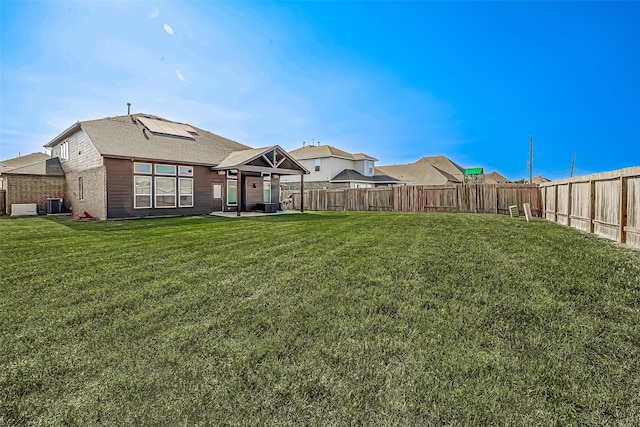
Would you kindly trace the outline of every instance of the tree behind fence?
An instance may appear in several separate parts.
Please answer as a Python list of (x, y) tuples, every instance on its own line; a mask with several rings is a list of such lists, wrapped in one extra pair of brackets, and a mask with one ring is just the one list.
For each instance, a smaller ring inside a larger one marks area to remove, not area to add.
[[(517, 205), (521, 215), (525, 214), (522, 206), (525, 202), (530, 204), (533, 215), (540, 217), (542, 213), (541, 195), (538, 185), (516, 185), (486, 184), (472, 185), (461, 184), (446, 186), (412, 186), (322, 190), (304, 190), (304, 210), (335, 211), (374, 211), (480, 213), (509, 214), (509, 206)], [(283, 191), (283, 199), (292, 198), (293, 209), (300, 209), (300, 193), (295, 191)]]

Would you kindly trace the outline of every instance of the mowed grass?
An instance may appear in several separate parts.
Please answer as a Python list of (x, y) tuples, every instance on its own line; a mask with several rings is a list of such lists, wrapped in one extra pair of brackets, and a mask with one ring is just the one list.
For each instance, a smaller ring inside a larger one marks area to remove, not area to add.
[(340, 212), (239, 219), (205, 217), (83, 223), (63, 216), (0, 220), (0, 425), (204, 425), (640, 425), (640, 252), (552, 223), (489, 215)]

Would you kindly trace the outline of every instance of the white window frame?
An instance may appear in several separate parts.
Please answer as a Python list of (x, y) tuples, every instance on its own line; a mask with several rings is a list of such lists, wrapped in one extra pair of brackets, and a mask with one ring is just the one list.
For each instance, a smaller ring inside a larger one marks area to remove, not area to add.
[[(226, 200), (227, 206), (237, 206), (238, 202), (238, 183), (237, 179), (227, 179), (226, 196)], [(230, 183), (234, 183), (236, 191), (236, 201), (234, 202), (230, 202), (229, 199), (229, 189)]]
[[(181, 176), (193, 177), (193, 167), (191, 166), (179, 165), (178, 168), (178, 175)], [(189, 169), (184, 171), (183, 172), (184, 169)]]
[[(166, 164), (154, 164), (154, 174), (156, 175), (169, 176), (175, 176), (177, 171), (177, 169), (176, 165)], [(162, 172), (158, 172), (158, 167), (162, 167), (164, 166), (173, 168), (173, 172), (171, 173)]]
[(60, 158), (66, 160), (70, 159), (69, 158), (69, 142), (70, 141), (66, 140), (60, 145)]
[(366, 160), (365, 163), (365, 175), (368, 176), (373, 176), (374, 174), (374, 162), (370, 160)]
[[(134, 176), (134, 209), (148, 209), (153, 207), (153, 180), (151, 176), (146, 175), (141, 175), (137, 176)], [(137, 193), (136, 182), (136, 178), (144, 178), (149, 180), (149, 193)], [(137, 206), (137, 196), (149, 196), (149, 206)]]
[[(263, 183), (263, 202), (266, 203), (271, 203), (271, 181), (269, 180), (264, 180)], [(269, 196), (268, 200), (265, 200), (265, 193), (268, 189)]]
[[(193, 179), (191, 178), (184, 178), (180, 177), (179, 179), (178, 177), (178, 201), (179, 207), (193, 207), (194, 205), (194, 196)], [(184, 194), (180, 191), (182, 190), (181, 183), (182, 181), (187, 182), (187, 181), (191, 183), (191, 192), (189, 193), (184, 193)], [(181, 198), (183, 196), (190, 196), (191, 198), (191, 203), (189, 204), (183, 204)]]
[[(135, 162), (134, 165), (134, 173), (137, 174), (151, 175), (153, 170), (153, 167), (151, 163)], [(138, 170), (138, 166), (148, 166), (148, 172), (143, 170)]]
[(321, 159), (315, 159), (314, 162), (314, 171), (316, 172), (320, 172), (321, 170)]
[[(176, 177), (166, 176), (155, 176), (154, 179), (154, 192), (153, 190), (154, 196), (153, 198), (154, 202), (154, 207), (158, 209), (172, 208), (176, 207), (177, 196), (176, 181)], [(173, 205), (169, 206), (170, 205), (164, 206), (158, 206), (158, 196), (168, 196), (172, 194), (164, 194), (158, 195), (158, 179), (163, 180), (172, 180), (173, 184)]]

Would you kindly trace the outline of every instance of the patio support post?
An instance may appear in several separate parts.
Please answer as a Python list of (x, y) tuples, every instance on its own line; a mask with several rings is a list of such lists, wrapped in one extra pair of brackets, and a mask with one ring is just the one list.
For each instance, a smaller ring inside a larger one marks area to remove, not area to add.
[(301, 174), (301, 178), (300, 195), (301, 204), (300, 207), (300, 212), (303, 213), (304, 211), (304, 174)]
[(241, 172), (239, 169), (237, 172), (237, 216), (240, 217), (241, 215), (242, 193), (242, 179)]

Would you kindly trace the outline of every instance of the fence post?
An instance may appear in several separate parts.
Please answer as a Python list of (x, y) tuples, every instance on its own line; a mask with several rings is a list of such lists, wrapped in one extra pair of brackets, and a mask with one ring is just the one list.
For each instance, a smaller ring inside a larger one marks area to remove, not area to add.
[(572, 183), (570, 182), (568, 183), (567, 196), (567, 226), (570, 227), (571, 225), (572, 202)]
[(620, 180), (620, 208), (619, 231), (619, 243), (626, 243), (626, 233), (625, 229), (627, 222), (627, 178), (621, 175)]
[(554, 222), (558, 223), (558, 193), (559, 185), (556, 184), (554, 187)]
[(596, 180), (590, 180), (590, 195), (589, 218), (589, 233), (595, 233), (595, 226), (594, 219), (595, 221), (596, 191)]
[(300, 196), (300, 212), (303, 213), (304, 211), (304, 175), (301, 175), (301, 179)]

